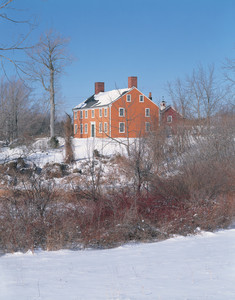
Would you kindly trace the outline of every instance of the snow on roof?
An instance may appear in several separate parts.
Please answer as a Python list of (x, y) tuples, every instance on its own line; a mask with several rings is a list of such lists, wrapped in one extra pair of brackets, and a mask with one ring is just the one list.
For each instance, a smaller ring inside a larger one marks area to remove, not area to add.
[(118, 89), (105, 92), (101, 92), (92, 96), (86, 100), (75, 107), (73, 108), (75, 109), (88, 108), (107, 105), (114, 101), (124, 94), (125, 93), (131, 90), (130, 88), (125, 88), (127, 89)]
[(83, 102), (81, 103), (74, 108), (81, 109), (82, 108), (87, 104)]
[(106, 105), (120, 97), (122, 94), (127, 92), (131, 89), (115, 89), (117, 90), (113, 90), (105, 92), (101, 92), (98, 94), (94, 96), (95, 100), (96, 100), (100, 101), (96, 104), (99, 106), (100, 105)]

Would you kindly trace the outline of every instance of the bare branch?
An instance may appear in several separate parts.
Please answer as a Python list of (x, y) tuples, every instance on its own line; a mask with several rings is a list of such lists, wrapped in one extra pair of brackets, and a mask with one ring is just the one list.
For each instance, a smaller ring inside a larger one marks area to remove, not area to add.
[(14, 1), (15, 0), (11, 0), (7, 1), (3, 4), (0, 6), (0, 10), (4, 8), (10, 4), (10, 3)]
[[(1, 64), (4, 59), (7, 63), (8, 62), (14, 66), (18, 73), (19, 71), (24, 73), (23, 68), (17, 65), (19, 63), (13, 58), (14, 53), (12, 52), (16, 50), (18, 51), (32, 48), (25, 45), (24, 45), (26, 40), (32, 31), (34, 27), (32, 23), (31, 25), (29, 21), (22, 20), (24, 21), (22, 21), (16, 20), (8, 16), (3, 10), (7, 9), (14, 0), (9, 0), (7, 1), (1, 1), (0, 8), (1, 13), (0, 14), (0, 18), (5, 19), (8, 23), (27, 24), (29, 27), (29, 31), (25, 35), (21, 36), (20, 35), (18, 40), (14, 42), (11, 42), (11, 45), (5, 45), (0, 47), (0, 50)], [(11, 57), (9, 57), (9, 54), (5, 56), (4, 52), (11, 52), (12, 50)], [(5, 74), (5, 69), (3, 71)]]

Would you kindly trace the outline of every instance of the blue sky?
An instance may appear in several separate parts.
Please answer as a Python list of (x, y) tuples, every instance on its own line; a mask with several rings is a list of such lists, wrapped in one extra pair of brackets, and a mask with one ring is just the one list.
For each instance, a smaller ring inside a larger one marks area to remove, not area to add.
[[(179, 77), (183, 77), (199, 64), (206, 65), (214, 63), (218, 70), (226, 57), (235, 57), (235, 0), (120, 0), (116, 1), (108, 0), (72, 0), (68, 1), (56, 0), (16, 0), (14, 6), (22, 10), (11, 12), (20, 16), (36, 16), (38, 26), (31, 35), (28, 43), (37, 41), (41, 33), (48, 29), (52, 28), (59, 32), (66, 37), (70, 37), (69, 51), (75, 58), (72, 64), (66, 68), (66, 73), (60, 78), (61, 92), (64, 98), (64, 104), (66, 112), (71, 112), (71, 109), (86, 98), (94, 93), (94, 81), (104, 81), (106, 90), (127, 87), (127, 76), (138, 76), (138, 88), (147, 95), (151, 90), (154, 101), (158, 104), (164, 94), (166, 100), (170, 102), (165, 87), (167, 81), (171, 81)], [(6, 40), (11, 36), (3, 23), (0, 28), (2, 39)], [(14, 26), (13, 30), (16, 37), (19, 30), (18, 26)]]

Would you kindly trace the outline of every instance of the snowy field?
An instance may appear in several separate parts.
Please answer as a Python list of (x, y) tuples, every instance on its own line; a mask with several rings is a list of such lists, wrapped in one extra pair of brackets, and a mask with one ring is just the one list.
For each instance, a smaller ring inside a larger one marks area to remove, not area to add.
[[(10, 160), (15, 159), (19, 157), (26, 158), (31, 161), (34, 162), (37, 166), (42, 167), (47, 163), (51, 163), (56, 162), (60, 163), (64, 162), (65, 157), (64, 144), (64, 139), (59, 138), (60, 145), (58, 149), (49, 149), (47, 143), (49, 138), (45, 138), (37, 140), (33, 145), (28, 147), (24, 146), (18, 147), (11, 149), (8, 147), (4, 147), (0, 148), (0, 164)], [(98, 138), (96, 139), (92, 138), (86, 139), (72, 139), (75, 159), (78, 162), (82, 160), (87, 158), (91, 158), (95, 149), (99, 151), (100, 154), (105, 155), (122, 154), (126, 154), (126, 148), (124, 143), (127, 143), (126, 139), (117, 139), (117, 141), (111, 139), (105, 138), (104, 139)], [(134, 142), (134, 139), (129, 139), (130, 144)]]
[(7, 300), (76, 300), (88, 299), (93, 300), (104, 299), (168, 299), (191, 299), (203, 299), (214, 300), (235, 299), (235, 228), (214, 233), (204, 233), (200, 235), (188, 237), (177, 237), (159, 243), (126, 245), (118, 248), (106, 250), (93, 250), (44, 252), (40, 251), (33, 254), (29, 252), (25, 254), (18, 253), (5, 255), (0, 258), (0, 300)]

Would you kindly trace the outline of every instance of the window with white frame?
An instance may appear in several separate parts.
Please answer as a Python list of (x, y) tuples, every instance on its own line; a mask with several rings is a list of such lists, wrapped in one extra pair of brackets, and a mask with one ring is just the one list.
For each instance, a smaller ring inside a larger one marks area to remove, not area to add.
[(102, 122), (99, 122), (99, 133), (102, 133)]
[(150, 108), (145, 108), (145, 117), (150, 117)]
[(104, 122), (104, 133), (107, 133), (108, 129), (107, 131), (107, 122)]
[(74, 133), (77, 134), (77, 124), (75, 124), (74, 129)]
[(90, 112), (92, 112), (92, 118), (96, 117), (95, 116), (95, 112), (94, 109)]
[(150, 131), (150, 123), (149, 122), (145, 122), (145, 131), (148, 132)]
[(88, 118), (88, 112), (89, 111), (85, 110), (85, 118)]
[(86, 123), (84, 127), (84, 133), (87, 134), (88, 132), (88, 124)]
[(74, 112), (74, 119), (77, 119), (77, 112)]
[(125, 115), (125, 109), (120, 107), (119, 110), (119, 117), (124, 117)]
[(124, 133), (125, 131), (125, 123), (123, 122), (119, 122), (119, 133)]
[(131, 95), (129, 94), (127, 95), (126, 96), (126, 100), (127, 102), (131, 102)]
[(102, 117), (102, 108), (100, 108), (99, 111), (99, 117)]
[(104, 117), (107, 117), (107, 108), (104, 108)]
[(139, 97), (139, 102), (144, 102), (144, 97), (145, 96), (141, 95)]
[(80, 114), (80, 119), (84, 118), (83, 117), (83, 111), (81, 109)]
[(80, 134), (83, 134), (83, 124), (80, 124)]
[(167, 122), (170, 123), (172, 122), (172, 116), (170, 115), (168, 116), (167, 117)]

